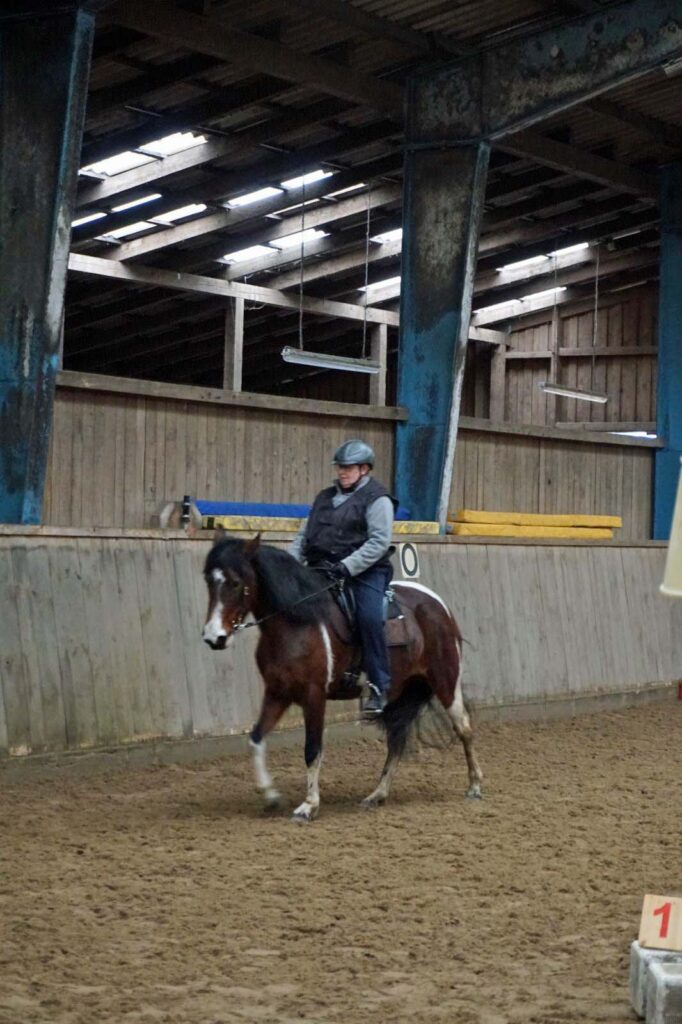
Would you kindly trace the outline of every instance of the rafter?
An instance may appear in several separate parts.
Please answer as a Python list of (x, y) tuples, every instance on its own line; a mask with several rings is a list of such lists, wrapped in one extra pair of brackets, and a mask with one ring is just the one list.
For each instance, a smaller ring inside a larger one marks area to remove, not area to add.
[(190, 14), (159, 0), (119, 0), (110, 8), (109, 17), (118, 24), (208, 55), (214, 56), (231, 64), (259, 71), (266, 67), (270, 74), (399, 117), (402, 113), (402, 89), (379, 79), (371, 79), (356, 71), (351, 71), (329, 60), (289, 49), (254, 35), (231, 28), (218, 20)]
[(667, 146), (677, 152), (682, 151), (682, 130), (677, 126), (669, 124), (659, 119), (632, 109), (607, 98), (601, 97), (589, 100), (584, 106), (598, 115), (631, 127), (641, 134)]

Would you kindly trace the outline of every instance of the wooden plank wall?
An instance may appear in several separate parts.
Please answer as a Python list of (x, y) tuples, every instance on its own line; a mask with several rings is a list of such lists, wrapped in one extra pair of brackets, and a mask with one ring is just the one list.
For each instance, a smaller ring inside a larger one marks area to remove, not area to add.
[[(157, 738), (194, 738), (244, 732), (254, 723), (262, 689), (253, 660), (256, 630), (246, 632), (228, 652), (212, 653), (200, 640), (206, 599), (201, 570), (209, 543), (147, 534), (51, 536), (6, 528), (0, 531), (0, 755), (19, 758), (29, 753), (71, 751), (124, 745)], [(471, 647), (465, 649), (465, 692), (472, 703), (507, 705), (604, 691), (613, 693), (682, 677), (682, 603), (664, 599), (658, 592), (666, 552), (662, 546), (640, 547), (447, 543), (421, 543), (422, 583), (435, 588), (450, 604)], [(331, 710), (335, 716), (355, 714), (355, 705), (340, 704)]]
[[(557, 383), (598, 391), (609, 395), (606, 405), (551, 398), (539, 390), (538, 383), (551, 378), (549, 359), (543, 358), (507, 359), (506, 369), (505, 420), (512, 423), (552, 425), (556, 422), (651, 422), (656, 420), (656, 355), (650, 351), (657, 341), (657, 291), (649, 286), (610, 296), (601, 303), (597, 319), (596, 347), (613, 349), (615, 356), (595, 357), (593, 368), (591, 357), (572, 358), (564, 356), (558, 360)], [(558, 345), (564, 349), (592, 348), (593, 310), (589, 301), (579, 306), (557, 307), (558, 323)], [(553, 346), (552, 318), (553, 310), (549, 309), (525, 319), (509, 336), (513, 352), (549, 352)], [(620, 348), (630, 351), (639, 348), (648, 350), (649, 354), (617, 356)]]
[(43, 522), (47, 525), (141, 527), (149, 525), (167, 502), (181, 500), (185, 493), (202, 499), (292, 502), (307, 502), (332, 479), (330, 457), (337, 446), (349, 437), (363, 436), (377, 451), (377, 477), (390, 481), (393, 471), (393, 421), (294, 413), (145, 396), (111, 394), (61, 386), (57, 391), (47, 479)]
[(450, 509), (468, 508), (517, 512), (607, 514), (623, 516), (623, 528), (616, 533), (619, 540), (637, 541), (651, 539), (652, 491), (654, 452), (651, 448), (592, 443), (462, 429), (458, 436), (450, 501)]

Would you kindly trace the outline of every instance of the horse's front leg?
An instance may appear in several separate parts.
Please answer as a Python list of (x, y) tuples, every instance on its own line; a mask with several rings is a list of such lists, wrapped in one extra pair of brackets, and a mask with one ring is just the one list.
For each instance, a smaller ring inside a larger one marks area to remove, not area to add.
[(268, 771), (266, 761), (266, 746), (265, 737), (275, 726), (290, 704), (290, 701), (273, 697), (266, 692), (263, 701), (259, 718), (250, 735), (250, 744), (252, 749), (257, 791), (263, 794), (265, 806), (269, 809), (277, 809), (281, 804), (281, 797), (278, 791), (274, 788), (272, 779)]
[(305, 726), (305, 759), (307, 770), (307, 792), (305, 801), (293, 812), (292, 820), (299, 822), (311, 822), (318, 814), (320, 802), (319, 791), (319, 778), (322, 759), (322, 747), (326, 694), (323, 687), (311, 683), (306, 702), (303, 707)]

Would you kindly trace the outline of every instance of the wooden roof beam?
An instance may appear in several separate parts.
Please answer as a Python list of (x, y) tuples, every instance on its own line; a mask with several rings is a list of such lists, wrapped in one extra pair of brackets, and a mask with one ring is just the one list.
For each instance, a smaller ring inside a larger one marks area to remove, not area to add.
[(117, 24), (219, 59), (231, 64), (267, 73), (383, 112), (398, 119), (402, 117), (402, 88), (382, 80), (370, 78), (357, 71), (344, 67), (324, 58), (286, 48), (276, 43), (228, 26), (217, 19), (188, 13), (161, 0), (118, 0), (108, 11), (109, 18)]
[(682, 132), (678, 126), (672, 125), (651, 116), (634, 110), (607, 98), (599, 97), (590, 100), (584, 104), (585, 108), (605, 118), (633, 128), (641, 134), (678, 152), (682, 151)]

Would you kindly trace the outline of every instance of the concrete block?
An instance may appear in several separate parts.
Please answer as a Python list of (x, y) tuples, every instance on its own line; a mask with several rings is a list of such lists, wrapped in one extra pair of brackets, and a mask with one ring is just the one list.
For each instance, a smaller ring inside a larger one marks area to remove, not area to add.
[(646, 1017), (647, 995), (647, 988), (650, 966), (654, 963), (667, 963), (682, 964), (682, 953), (669, 951), (652, 949), (640, 946), (638, 942), (634, 941), (631, 946), (629, 985), (631, 1003), (638, 1016), (642, 1018)]
[(646, 1024), (682, 1024), (682, 962), (652, 962), (649, 967), (647, 985), (646, 1008)]

